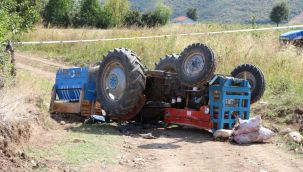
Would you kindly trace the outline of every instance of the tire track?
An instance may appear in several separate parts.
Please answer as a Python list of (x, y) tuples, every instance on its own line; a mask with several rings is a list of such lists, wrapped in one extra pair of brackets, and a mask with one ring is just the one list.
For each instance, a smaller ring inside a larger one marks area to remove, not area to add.
[(68, 68), (72, 67), (61, 63), (54, 62), (50, 60), (40, 57), (36, 55), (23, 53), (18, 52), (18, 53), (15, 54), (16, 62), (16, 68), (18, 69), (22, 69), (38, 75), (45, 78), (54, 80), (56, 71), (61, 68)]

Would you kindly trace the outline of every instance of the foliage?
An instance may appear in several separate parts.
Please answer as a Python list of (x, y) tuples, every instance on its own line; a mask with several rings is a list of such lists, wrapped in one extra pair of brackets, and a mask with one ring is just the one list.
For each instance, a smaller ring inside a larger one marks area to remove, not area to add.
[(156, 7), (154, 11), (149, 11), (143, 14), (142, 17), (142, 21), (143, 25), (144, 25), (148, 27), (154, 27), (164, 25), (168, 23), (170, 17), (172, 12), (171, 8), (161, 3), (159, 3)]
[[(8, 31), (14, 35), (15, 35), (28, 30), (29, 29), (33, 27), (34, 23), (38, 21), (39, 17), (39, 14), (35, 7), (41, 2), (38, 0), (22, 0), (24, 1), (16, 0), (1, 0), (0, 3), (0, 17), (1, 21), (0, 23), (1, 27), (0, 30), (2, 35), (6, 35)], [(0, 42), (2, 38), (3, 39), (0, 34)], [(7, 32), (2, 32), (5, 31)]]
[(72, 0), (49, 0), (49, 1), (45, 7), (43, 14), (43, 18), (44, 26), (50, 26), (48, 25), (62, 27), (67, 27), (71, 25), (72, 23), (72, 16), (74, 1)]
[(123, 21), (123, 25), (128, 27), (133, 26), (143, 26), (142, 19), (141, 21), (142, 13), (141, 15), (140, 11), (136, 10), (130, 10), (126, 15)]
[[(256, 23), (259, 24), (270, 23), (269, 15), (273, 6), (278, 0), (266, 0), (266, 2), (263, 0), (162, 0), (164, 4), (170, 6), (173, 10), (172, 18), (185, 15), (187, 10), (187, 9), (192, 7), (198, 9), (198, 18), (204, 22), (209, 22), (232, 23), (251, 23), (251, 16), (256, 15)], [(157, 0), (130, 0), (132, 7), (141, 11), (148, 11), (154, 9), (155, 5), (157, 4)], [(291, 9), (289, 17), (291, 18), (298, 15), (302, 12), (303, 2), (302, 0), (283, 0), (287, 1)]]
[(110, 20), (110, 25), (114, 27), (119, 26), (123, 23), (124, 16), (128, 13), (129, 9), (129, 4), (128, 0), (106, 0), (104, 5), (105, 13), (109, 16)]
[(73, 25), (77, 27), (88, 26), (93, 26), (99, 28), (107, 28), (109, 25), (109, 18), (105, 13), (103, 9), (102, 9), (98, 0), (83, 0), (81, 4), (81, 8), (79, 13), (77, 14), (73, 20)]
[(23, 32), (25, 32), (33, 27), (34, 23), (38, 21), (39, 17), (39, 14), (36, 8), (40, 4), (40, 0), (22, 0), (24, 1), (16, 0), (1, 0), (0, 3), (0, 87), (2, 87), (4, 82), (10, 77), (9, 74), (12, 68), (12, 64), (9, 63), (9, 58), (7, 53), (5, 50), (6, 46), (3, 46), (3, 43), (8, 40), (14, 40), (16, 35), (18, 35)]
[(168, 6), (164, 5), (163, 3), (159, 3), (156, 7), (155, 11), (154, 12), (154, 16), (158, 19), (158, 23), (161, 25), (163, 25), (167, 24), (172, 13), (172, 9)]
[(197, 21), (198, 17), (197, 10), (196, 8), (188, 8), (186, 14), (187, 17), (195, 21)]
[(273, 8), (270, 14), (270, 17), (271, 21), (272, 21), (277, 24), (277, 26), (283, 21), (287, 21), (288, 19), (289, 13), (289, 9), (288, 5), (284, 2), (283, 2), (276, 4)]

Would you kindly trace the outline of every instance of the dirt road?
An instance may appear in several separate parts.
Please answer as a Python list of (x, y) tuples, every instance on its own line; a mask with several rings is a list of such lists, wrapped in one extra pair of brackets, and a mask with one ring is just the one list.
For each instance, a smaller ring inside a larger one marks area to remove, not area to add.
[[(94, 162), (88, 162), (74, 171), (108, 171), (112, 172), (121, 171), (127, 171), (131, 172), (135, 171), (154, 172), (160, 171), (169, 172), (176, 172), (217, 171), (254, 171), (263, 172), (268, 171), (295, 172), (299, 172), (303, 171), (303, 158), (286, 151), (281, 148), (276, 140), (270, 143), (246, 145), (241, 146), (228, 142), (217, 142), (213, 141), (212, 136), (209, 132), (202, 130), (183, 128), (173, 128), (169, 129), (158, 128), (154, 129), (149, 129), (125, 135), (123, 134), (111, 134), (116, 135), (124, 142), (111, 145), (119, 152), (115, 163), (106, 165)], [(55, 68), (69, 67), (67, 66), (37, 57), (29, 57), (25, 54), (17, 53), (17, 67), (27, 70), (38, 75), (53, 78)], [(31, 144), (39, 143), (43, 140), (43, 145), (51, 146), (57, 143), (53, 140), (48, 138), (57, 136), (59, 132), (65, 133), (67, 130), (64, 126), (56, 130), (40, 131), (32, 137), (41, 140), (39, 141), (34, 140)], [(140, 134), (151, 132), (157, 139), (143, 139)], [(113, 128), (117, 133), (119, 128)], [(102, 149), (101, 145), (99, 148)]]
[[(260, 144), (256, 144), (241, 146), (226, 142), (214, 142), (211, 135), (205, 131), (192, 129), (171, 129), (167, 130), (158, 131), (160, 134), (160, 138), (149, 140), (141, 138), (136, 138), (130, 137), (125, 144), (130, 145), (130, 152), (125, 152), (128, 157), (124, 157), (124, 161), (120, 162), (120, 166), (119, 170), (126, 171), (149, 171), (153, 172), (160, 171), (174, 172), (199, 171), (254, 171), (258, 172), (263, 171), (279, 171), (283, 172), (288, 171), (303, 171), (303, 160), (296, 156), (289, 153), (284, 152), (273, 143)], [(126, 159), (131, 159), (130, 164)], [(108, 170), (111, 171), (115, 171), (115, 167), (114, 170)]]

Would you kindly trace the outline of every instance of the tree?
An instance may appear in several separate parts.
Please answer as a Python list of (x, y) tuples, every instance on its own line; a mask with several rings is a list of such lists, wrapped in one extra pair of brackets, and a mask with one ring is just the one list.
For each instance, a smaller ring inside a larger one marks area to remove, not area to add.
[(286, 2), (282, 2), (277, 4), (272, 8), (271, 14), (270, 12), (270, 17), (271, 21), (272, 21), (277, 24), (278, 27), (280, 22), (285, 21), (289, 20), (288, 19), (289, 13), (289, 8)]
[(161, 3), (158, 3), (154, 11), (150, 12), (152, 11), (147, 12), (142, 15), (142, 23), (146, 26), (150, 27), (154, 27), (163, 25), (167, 24), (172, 13), (172, 12), (171, 8)]
[(67, 27), (71, 25), (72, 23), (72, 14), (74, 2), (73, 0), (49, 0), (49, 1), (45, 7), (43, 14), (43, 18), (44, 26), (49, 26), (49, 25), (61, 27)]
[(9, 36), (5, 34), (12, 33), (10, 36), (13, 36), (20, 33), (32, 28), (35, 23), (39, 20), (39, 14), (36, 7), (40, 4), (40, 0), (21, 0), (23, 1), (17, 0), (1, 0), (0, 3), (0, 30), (1, 30), (0, 37), (0, 42), (3, 38), (2, 34), (3, 35)]
[[(40, 2), (39, 0), (1, 0), (0, 3), (0, 88), (4, 86), (4, 82), (10, 77), (15, 75), (14, 62), (15, 60), (13, 56), (9, 59), (8, 53), (4, 50), (8, 47), (4, 47), (3, 44), (5, 41), (10, 40), (14, 41), (17, 35), (19, 35), (23, 32), (25, 32), (33, 27), (35, 23), (39, 20), (39, 13), (37, 9)], [(11, 61), (12, 63), (8, 62)]]
[(167, 6), (162, 3), (158, 3), (154, 12), (154, 16), (159, 20), (159, 24), (162, 25), (163, 25), (167, 24), (172, 13), (172, 9), (168, 6)]
[(106, 0), (104, 5), (105, 13), (109, 16), (110, 20), (110, 22), (111, 26), (115, 27), (121, 25), (126, 14), (128, 13), (129, 9), (129, 1), (127, 0)]
[(83, 0), (81, 5), (79, 14), (76, 14), (75, 18), (74, 18), (73, 22), (76, 27), (83, 26), (91, 26), (99, 28), (107, 28), (109, 25), (109, 20), (103, 9), (102, 9), (100, 4), (98, 0)]
[(256, 16), (255, 15), (251, 17), (251, 20), (252, 28), (254, 28), (255, 30), (256, 26)]
[(130, 10), (125, 17), (123, 21), (123, 25), (128, 27), (132, 26), (136, 26), (139, 27), (143, 25), (141, 18), (142, 16), (140, 12), (141, 11), (135, 10)]
[(195, 21), (197, 21), (198, 17), (197, 10), (196, 8), (188, 8), (186, 14), (187, 17)]

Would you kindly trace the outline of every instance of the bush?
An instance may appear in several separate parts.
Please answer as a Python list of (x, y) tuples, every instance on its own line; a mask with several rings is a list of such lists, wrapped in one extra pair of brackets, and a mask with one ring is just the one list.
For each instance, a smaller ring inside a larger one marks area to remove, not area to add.
[(164, 5), (164, 4), (161, 3), (157, 5), (155, 10), (151, 12), (152, 11), (147, 12), (142, 15), (142, 21), (143, 25), (147, 26), (148, 27), (152, 27), (161, 26), (167, 24), (169, 20), (170, 14), (171, 16), (172, 11), (170, 7)]
[(195, 21), (197, 21), (198, 17), (197, 10), (196, 8), (188, 8), (186, 14), (187, 17)]
[(35, 22), (37, 22), (39, 18), (39, 14), (37, 8), (40, 4), (40, 0), (1, 0), (0, 3), (0, 88), (2, 87), (8, 78), (13, 77), (9, 75), (14, 71), (13, 64), (10, 63), (10, 59), (8, 53), (6, 52), (6, 48), (3, 43), (8, 40), (14, 40), (15, 36), (32, 28)]
[(110, 26), (114, 27), (119, 26), (122, 24), (123, 24), (123, 20), (127, 13), (128, 13), (129, 9), (129, 4), (128, 0), (106, 0), (105, 2), (104, 9), (106, 14), (110, 19)]
[(49, 1), (45, 7), (43, 14), (42, 14), (44, 26), (47, 27), (50, 25), (54, 26), (63, 27), (67, 27), (71, 25), (72, 23), (72, 16), (74, 1), (72, 0), (49, 0)]
[(83, 0), (81, 6), (80, 12), (75, 16), (73, 22), (74, 26), (78, 27), (87, 26), (91, 26), (99, 28), (106, 28), (109, 26), (110, 22), (108, 16), (103, 9), (102, 9), (98, 0)]
[(139, 26), (137, 27), (143, 26), (142, 19), (141, 21), (142, 16), (140, 12), (141, 11), (136, 10), (132, 10), (128, 12), (123, 21), (123, 25), (128, 27), (133, 26)]

